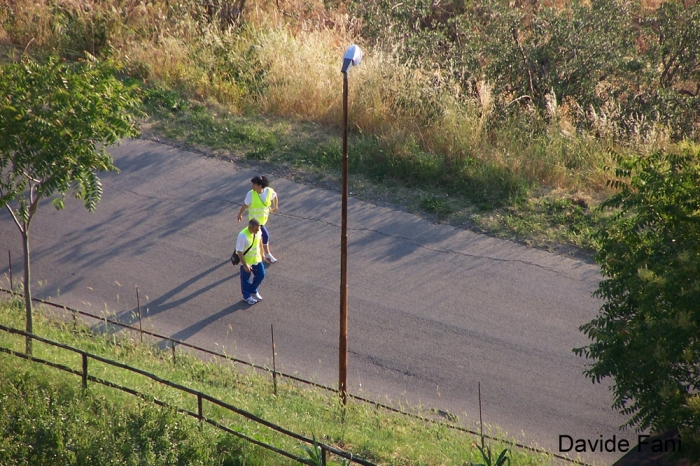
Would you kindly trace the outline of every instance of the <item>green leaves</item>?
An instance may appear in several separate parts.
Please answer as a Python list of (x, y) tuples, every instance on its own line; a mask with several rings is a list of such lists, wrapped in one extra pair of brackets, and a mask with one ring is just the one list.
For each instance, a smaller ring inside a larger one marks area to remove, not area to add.
[(466, 99), (478, 97), (477, 81), (485, 81), (493, 84), (495, 115), (503, 124), (516, 112), (531, 118), (534, 107), (546, 122), (557, 115), (558, 102), (578, 129), (591, 131), (599, 135), (630, 139), (652, 137), (658, 132), (657, 124), (668, 126), (673, 138), (697, 137), (697, 122), (700, 117), (700, 55), (697, 45), (700, 34), (700, 3), (667, 0), (656, 10), (643, 8), (641, 0), (575, 0), (549, 6), (542, 2), (526, 2), (520, 7), (501, 0), (446, 1), (408, 0), (399, 3), (387, 0), (350, 1), (353, 14), (362, 19), (363, 35), (384, 51), (394, 54), (402, 64), (436, 73), (435, 86), (459, 89)]
[(302, 445), (301, 447), (307, 457), (306, 460), (307, 464), (314, 466), (323, 466), (323, 454), (321, 446), (318, 443), (314, 434), (313, 439), (313, 446)]
[[(57, 194), (62, 198), (72, 186), (76, 197), (84, 201), (86, 208), (93, 211), (101, 197), (102, 191), (96, 172), (116, 169), (104, 147), (116, 142), (121, 138), (137, 134), (136, 125), (138, 98), (135, 88), (125, 86), (114, 77), (115, 65), (111, 63), (100, 63), (94, 58), (76, 63), (67, 63), (53, 56), (43, 64), (24, 56), (20, 63), (5, 64), (0, 71), (0, 167), (4, 168), (0, 182), (0, 207), (9, 206), (19, 210), (25, 224), (31, 220), (31, 206), (36, 206), (39, 199)], [(62, 200), (53, 204), (58, 208), (62, 207)]]
[(614, 208), (620, 211), (618, 218), (605, 230), (600, 230), (595, 236), (598, 248), (597, 260), (605, 277), (594, 294), (605, 301), (597, 318), (579, 328), (593, 341), (588, 346), (574, 349), (576, 353), (594, 361), (584, 373), (597, 383), (609, 376), (614, 379), (614, 406), (630, 417), (627, 425), (640, 429), (662, 430), (671, 427), (700, 428), (700, 413), (689, 408), (688, 402), (700, 386), (700, 148), (686, 144), (679, 153), (671, 154), (659, 151), (649, 156), (621, 159), (616, 174), (621, 177), (612, 184), (620, 190), (601, 205), (601, 209)]
[(510, 465), (510, 459), (509, 455), (510, 449), (507, 448), (501, 451), (499, 455), (495, 459), (489, 446), (482, 447), (478, 445), (476, 445), (482, 457), (483, 463), (477, 463), (469, 462), (469, 466), (503, 466), (507, 464)]
[[(26, 331), (32, 334), (32, 310), (29, 253), (29, 227), (41, 199), (57, 195), (52, 205), (58, 209), (63, 208), (66, 193), (72, 186), (74, 196), (82, 200), (88, 210), (93, 211), (101, 198), (102, 188), (96, 172), (116, 169), (104, 148), (124, 137), (135, 135), (139, 100), (134, 88), (126, 87), (114, 77), (115, 67), (110, 62), (101, 63), (88, 54), (88, 60), (76, 63), (67, 63), (51, 56), (45, 63), (39, 63), (24, 55), (19, 63), (5, 64), (0, 67), (0, 207), (8, 210), (21, 233), (25, 255), (24, 286), (26, 317)], [(32, 340), (27, 336), (26, 353), (32, 353)]]

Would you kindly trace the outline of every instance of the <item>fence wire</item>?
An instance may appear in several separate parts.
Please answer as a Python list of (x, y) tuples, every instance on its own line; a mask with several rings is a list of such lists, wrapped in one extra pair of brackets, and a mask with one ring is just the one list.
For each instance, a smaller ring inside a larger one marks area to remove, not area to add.
[[(278, 371), (227, 355), (153, 332), (140, 329), (118, 321), (84, 311), (79, 310), (63, 305), (37, 298), (32, 298), (33, 301), (64, 310), (71, 313), (88, 317), (133, 331), (140, 332), (147, 335), (170, 342), (173, 350), (176, 345), (185, 347), (247, 366), (259, 370), (267, 372), (275, 376), (279, 376), (331, 392), (338, 393), (336, 388), (310, 381), (297, 376)], [(361, 402), (370, 404), (385, 410), (416, 419), (487, 439), (512, 445), (518, 448), (540, 454), (545, 454), (564, 461), (581, 466), (591, 466), (590, 464), (542, 449), (504, 439), (486, 434), (461, 426), (444, 422), (401, 410), (348, 392), (346, 396)], [(25, 296), (21, 293), (1, 288), (0, 291), (20, 297)]]

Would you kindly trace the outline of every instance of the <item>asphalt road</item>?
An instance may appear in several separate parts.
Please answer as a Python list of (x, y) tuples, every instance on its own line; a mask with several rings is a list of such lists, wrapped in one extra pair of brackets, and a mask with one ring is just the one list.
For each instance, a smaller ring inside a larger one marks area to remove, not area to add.
[[(584, 362), (570, 350), (587, 342), (577, 327), (594, 317), (601, 303), (591, 296), (601, 276), (595, 265), (429, 221), (395, 209), (350, 199), (349, 210), (349, 391), (383, 402), (412, 404), (452, 412), (471, 428), (479, 420), (477, 382), (481, 383), (484, 423), (498, 427), (520, 442), (557, 452), (559, 434), (586, 439), (633, 437), (616, 429), (625, 420), (611, 410), (611, 392), (582, 377)], [(280, 196), (280, 211), (269, 220), (272, 250), (280, 261), (268, 268), (268, 275), (260, 290), (265, 300), (251, 307), (241, 301), (238, 272), (228, 261), (242, 225), (235, 218), (254, 172), (223, 161), (144, 140), (132, 140), (112, 149), (121, 174), (103, 174), (104, 196), (95, 213), (88, 213), (80, 202), (70, 198), (60, 213), (44, 202), (30, 230), (34, 295), (88, 311), (113, 313), (128, 321), (136, 307), (135, 285), (139, 287), (147, 315), (146, 328), (261, 364), (270, 364), (270, 324), (274, 324), (278, 369), (329, 385), (337, 384), (340, 232), (340, 194), (281, 179), (272, 180)], [(12, 251), (14, 275), (21, 276), (21, 236), (5, 210), (0, 212), (0, 252)], [(584, 458), (610, 463), (622, 455), (597, 453)], [(7, 263), (3, 263), (0, 275), (7, 275)]]

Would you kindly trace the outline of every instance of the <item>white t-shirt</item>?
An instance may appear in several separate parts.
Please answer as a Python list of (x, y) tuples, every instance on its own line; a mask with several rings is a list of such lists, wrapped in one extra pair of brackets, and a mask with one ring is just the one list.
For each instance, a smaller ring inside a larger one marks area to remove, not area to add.
[[(260, 194), (261, 201), (265, 204), (267, 204), (268, 198), (272, 193), (272, 197), (269, 200), (271, 201), (277, 196), (276, 192), (272, 189), (266, 186)], [(251, 206), (252, 202), (253, 191), (251, 189), (246, 195), (243, 203), (247, 206)]]

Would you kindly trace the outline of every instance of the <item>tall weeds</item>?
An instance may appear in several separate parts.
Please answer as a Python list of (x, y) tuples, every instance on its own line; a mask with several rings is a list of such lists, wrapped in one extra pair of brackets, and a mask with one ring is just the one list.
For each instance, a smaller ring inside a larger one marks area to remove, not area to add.
[[(13, 43), (16, 53), (26, 49), (35, 54), (58, 53), (73, 59), (86, 50), (95, 55), (110, 55), (124, 63), (129, 74), (146, 83), (175, 88), (200, 101), (222, 104), (234, 112), (254, 112), (322, 123), (331, 128), (341, 121), (342, 78), (339, 71), (342, 53), (350, 42), (359, 42), (365, 50), (365, 60), (350, 74), (351, 130), (373, 138), (381, 149), (366, 155), (409, 171), (417, 169), (419, 178), (434, 178), (448, 190), (492, 191), (507, 199), (522, 194), (525, 187), (542, 186), (566, 189), (596, 191), (605, 188), (603, 167), (611, 162), (610, 151), (641, 150), (667, 142), (664, 126), (640, 117), (624, 125), (637, 138), (621, 144), (615, 106), (582, 108), (572, 99), (561, 102), (554, 90), (544, 96), (546, 111), (540, 111), (532, 102), (504, 92), (488, 79), (456, 79), (455, 68), (417, 66), (399, 54), (399, 47), (374, 46), (359, 34), (363, 23), (349, 15), (343, 3), (318, 0), (247, 1), (242, 24), (223, 27), (197, 0), (111, 0), (0, 0), (0, 40)], [(588, 130), (582, 132), (580, 122), (585, 120)]]

